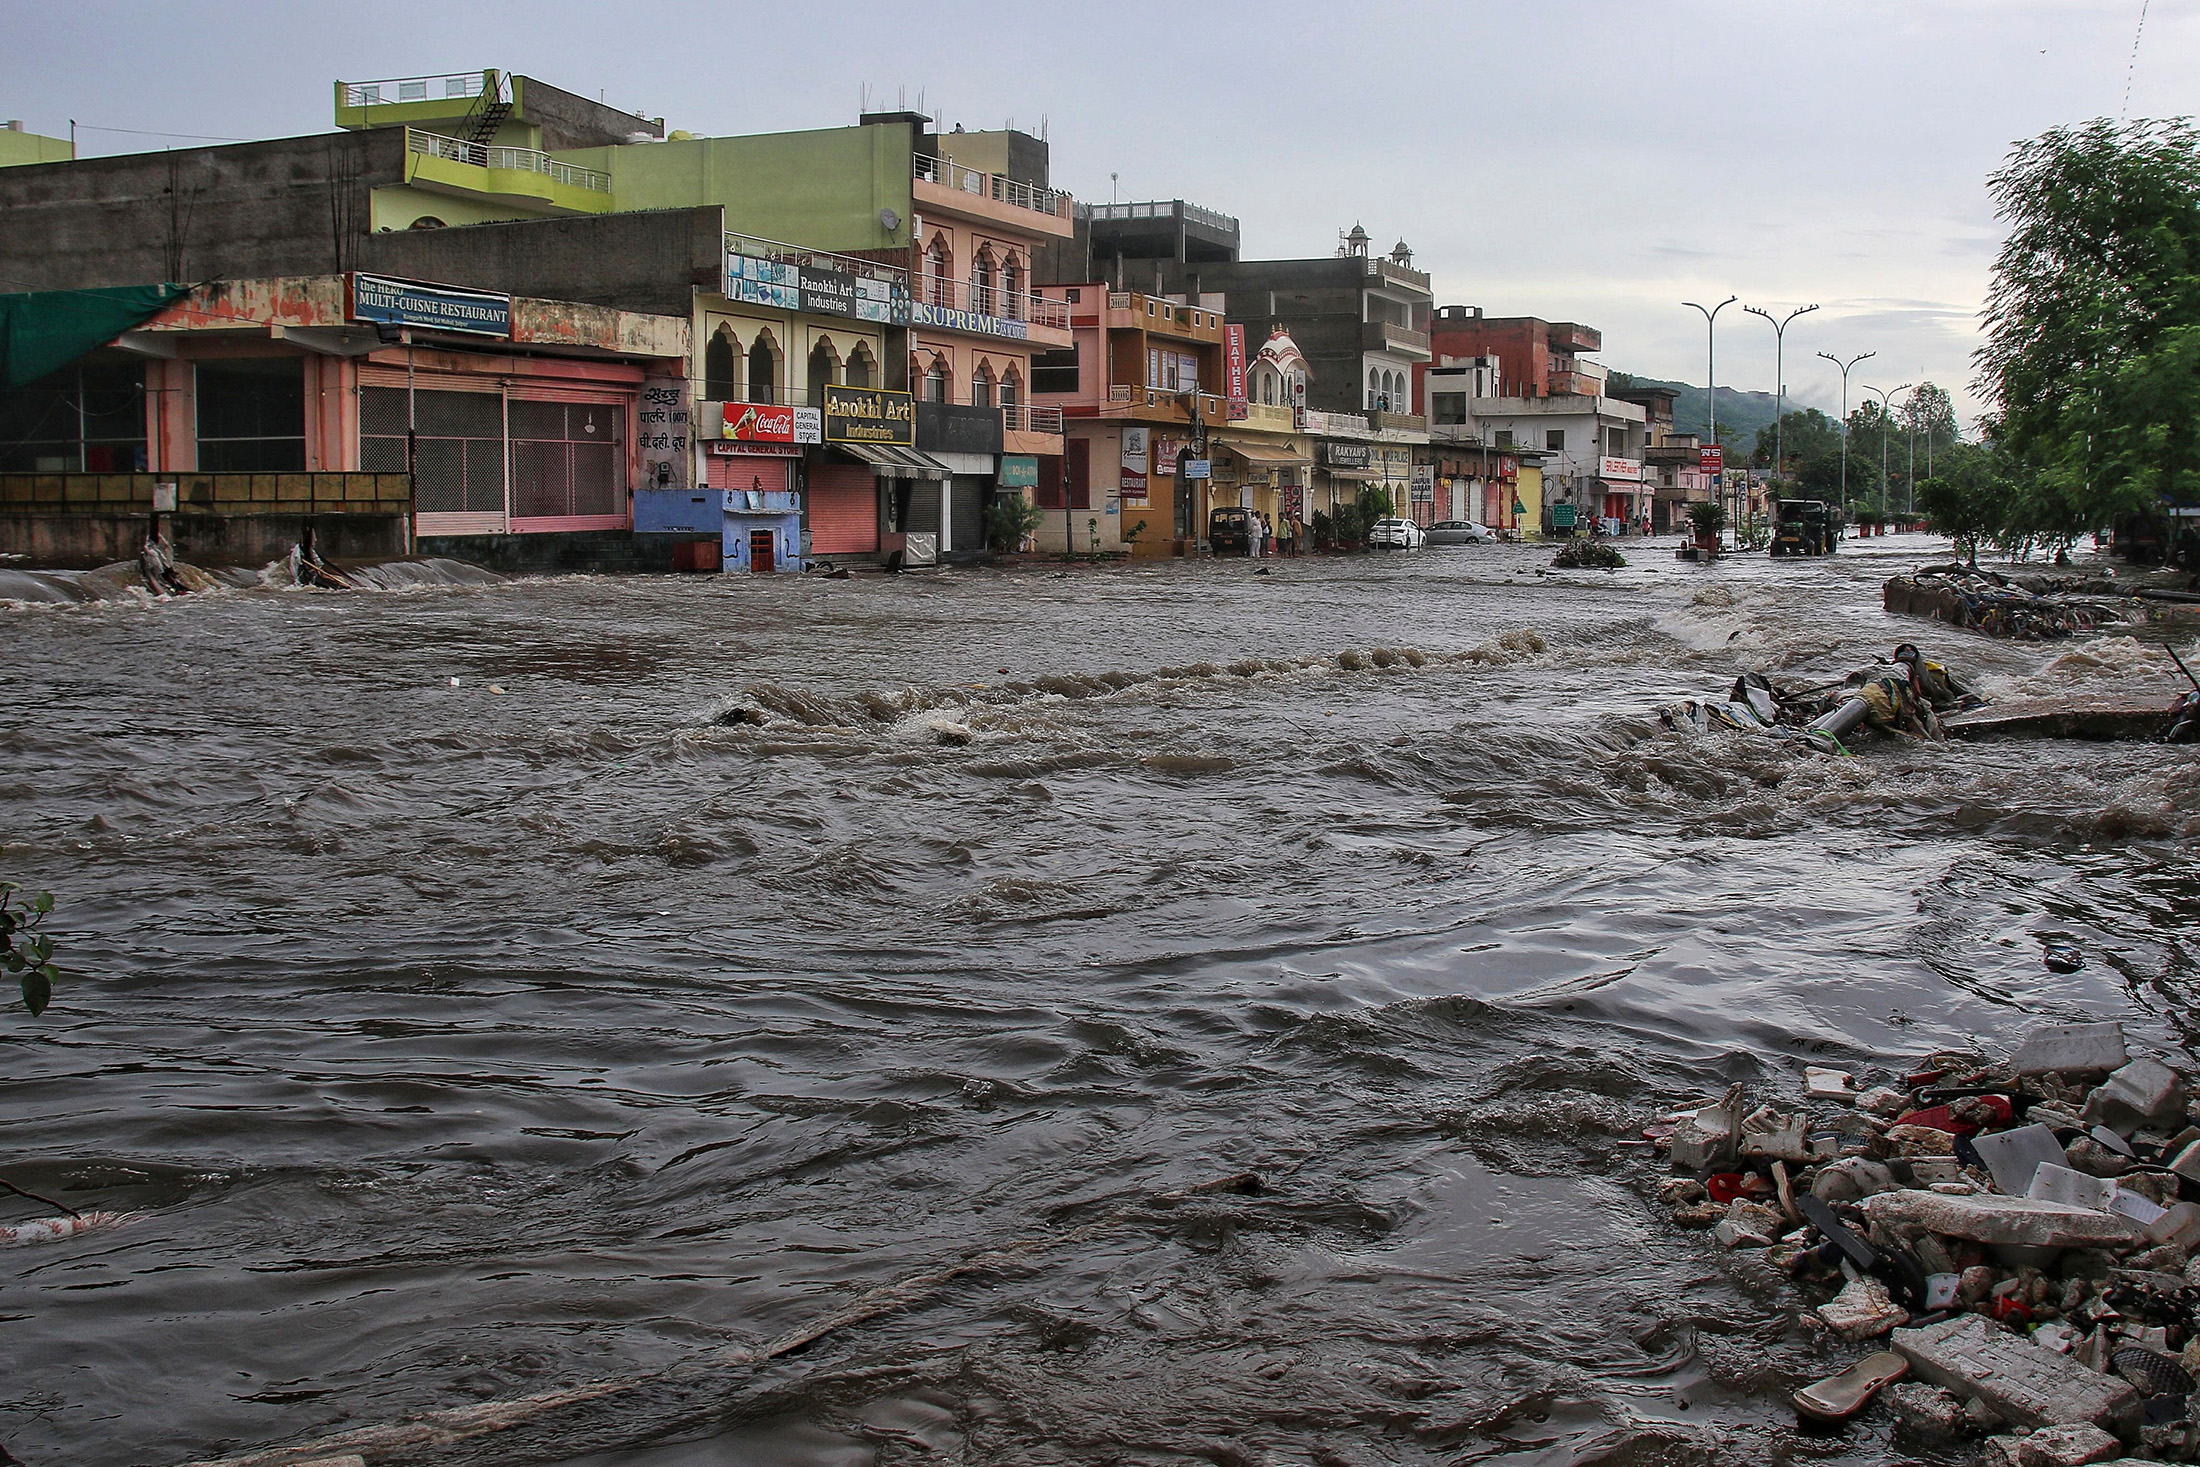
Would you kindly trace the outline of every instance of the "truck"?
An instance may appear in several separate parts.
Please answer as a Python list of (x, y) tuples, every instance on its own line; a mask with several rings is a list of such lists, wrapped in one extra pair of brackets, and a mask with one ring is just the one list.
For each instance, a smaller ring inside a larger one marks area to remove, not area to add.
[(1822, 500), (1784, 499), (1777, 500), (1774, 528), (1767, 551), (1771, 556), (1832, 554), (1838, 550), (1842, 520), (1840, 512)]

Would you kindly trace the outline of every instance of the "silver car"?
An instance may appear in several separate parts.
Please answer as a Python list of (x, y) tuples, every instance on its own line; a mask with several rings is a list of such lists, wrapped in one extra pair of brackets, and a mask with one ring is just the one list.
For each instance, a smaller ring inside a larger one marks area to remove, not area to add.
[(1367, 543), (1370, 548), (1420, 548), (1427, 543), (1427, 536), (1420, 526), (1409, 520), (1398, 518), (1385, 518), (1376, 521), (1369, 530)]
[(1427, 530), (1427, 543), (1435, 546), (1493, 543), (1497, 537), (1489, 528), (1477, 522), (1462, 520), (1448, 520), (1435, 523)]

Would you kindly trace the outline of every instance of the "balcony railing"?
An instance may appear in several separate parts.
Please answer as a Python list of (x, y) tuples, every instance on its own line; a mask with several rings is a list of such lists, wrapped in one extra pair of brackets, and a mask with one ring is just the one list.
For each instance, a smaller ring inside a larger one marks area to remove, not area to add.
[(536, 173), (548, 177), (552, 182), (588, 191), (610, 194), (611, 190), (610, 174), (565, 163), (541, 151), (493, 144), (479, 144), (407, 128), (408, 147), (411, 152), (482, 168)]
[(358, 107), (449, 100), (469, 101), (483, 92), (491, 71), (347, 83), (341, 84), (344, 107)]
[(1246, 404), (1246, 416), (1238, 421), (1243, 426), (1263, 431), (1286, 432), (1294, 431), (1296, 424), (1296, 414), (1290, 406), (1255, 402)]
[(997, 286), (976, 285), (968, 281), (927, 274), (917, 277), (915, 295), (920, 304), (946, 309), (962, 310), (1039, 326), (1066, 329), (1069, 325), (1068, 303), (1032, 294), (1006, 291)]
[(970, 169), (945, 158), (937, 158), (914, 154), (914, 178), (954, 190), (1057, 218), (1069, 218), (1072, 198), (1066, 192), (1040, 188), (998, 175)]
[(1059, 435), (1063, 430), (1063, 414), (1060, 406), (1019, 403), (1006, 403), (1001, 406), (1005, 431)]
[(1163, 387), (1150, 387), (1131, 384), (1112, 384), (1109, 389), (1109, 403), (1138, 407), (1183, 409), (1187, 394), (1196, 398), (1201, 419), (1205, 422), (1221, 422), (1226, 420), (1226, 401), (1220, 395), (1208, 392), (1187, 392)]
[(1398, 350), (1426, 354), (1429, 350), (1429, 337), (1427, 332), (1386, 321), (1369, 321), (1362, 323), (1363, 351)]
[(1166, 329), (1173, 333), (1192, 333), (1208, 329), (1219, 334), (1223, 327), (1222, 313), (1206, 307), (1183, 305), (1164, 299), (1126, 291), (1110, 291), (1105, 299), (1109, 311), (1128, 311), (1142, 314), (1150, 329)]
[(1186, 221), (1233, 235), (1239, 233), (1239, 222), (1237, 218), (1182, 201), (1119, 203), (1084, 206), (1088, 218), (1102, 220), (1174, 219), (1179, 209)]
[(727, 254), (786, 264), (827, 269), (889, 284), (906, 295), (910, 274), (906, 269), (867, 259), (728, 232), (723, 236)]

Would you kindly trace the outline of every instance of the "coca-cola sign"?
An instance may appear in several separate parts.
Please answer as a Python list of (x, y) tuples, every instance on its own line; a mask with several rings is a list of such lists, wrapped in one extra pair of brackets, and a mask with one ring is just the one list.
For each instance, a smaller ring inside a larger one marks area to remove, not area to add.
[(822, 442), (822, 415), (819, 409), (789, 405), (729, 402), (720, 405), (722, 416), (720, 434), (721, 439), (743, 442), (786, 444), (816, 444)]

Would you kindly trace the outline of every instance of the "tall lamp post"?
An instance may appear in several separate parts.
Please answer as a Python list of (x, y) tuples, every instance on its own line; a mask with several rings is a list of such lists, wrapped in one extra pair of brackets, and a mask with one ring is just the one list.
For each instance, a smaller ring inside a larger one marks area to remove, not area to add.
[(1874, 352), (1865, 352), (1845, 362), (1829, 353), (1820, 350), (1816, 355), (1835, 364), (1841, 370), (1843, 385), (1843, 408), (1841, 424), (1841, 473), (1840, 490), (1841, 508), (1844, 514), (1847, 510), (1846, 487), (1846, 465), (1848, 444), (1849, 392), (1849, 372), (1860, 361), (1876, 356)]
[[(1738, 300), (1738, 295), (1731, 295), (1714, 307), (1707, 307), (1692, 301), (1683, 301), (1683, 305), (1696, 309), (1705, 316), (1707, 326), (1707, 406), (1709, 435), (1715, 447), (1718, 443), (1716, 428), (1715, 320), (1718, 313)], [(1721, 477), (1723, 481), (1724, 473), (1722, 464)]]
[(1886, 495), (1887, 466), (1887, 427), (1892, 423), (1890, 395), (1908, 390), (1915, 384), (1903, 384), (1894, 389), (1881, 389), (1865, 385), (1864, 391), (1879, 395), (1882, 401), (1883, 419), (1880, 433), (1882, 445), (1882, 492), (1883, 508)]
[[(1905, 429), (1907, 456), (1905, 506), (1905, 516), (1914, 515), (1914, 479), (1916, 438), (1914, 427)], [(1909, 385), (1910, 400), (1906, 405), (1907, 412), (1914, 403), (1917, 385)]]
[(1816, 303), (1794, 308), (1785, 318), (1777, 319), (1769, 312), (1754, 306), (1744, 305), (1745, 311), (1767, 320), (1776, 331), (1776, 446), (1774, 470), (1776, 479), (1784, 474), (1784, 329), (1798, 316), (1820, 309)]

